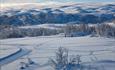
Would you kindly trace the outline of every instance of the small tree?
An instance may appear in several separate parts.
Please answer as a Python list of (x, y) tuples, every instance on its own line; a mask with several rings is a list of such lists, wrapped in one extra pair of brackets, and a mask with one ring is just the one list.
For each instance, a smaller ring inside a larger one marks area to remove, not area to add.
[(82, 67), (80, 63), (81, 61), (81, 56), (79, 55), (70, 57), (69, 59), (68, 54), (68, 50), (64, 48), (61, 47), (57, 49), (59, 50), (56, 52), (56, 58), (54, 59), (50, 59), (50, 63), (51, 61), (52, 66), (54, 69), (55, 70), (74, 70), (81, 69), (81, 67)]
[(55, 60), (51, 59), (51, 63), (52, 63), (54, 69), (57, 70), (61, 70), (62, 69), (63, 70), (66, 66), (68, 63), (68, 50), (64, 48), (60, 47), (56, 53), (56, 57)]
[(33, 62), (30, 58), (26, 58), (28, 59), (28, 63), (31, 64), (35, 64), (34, 61)]
[(24, 62), (20, 62), (21, 67), (19, 68), (22, 69), (26, 69), (27, 66), (28, 68), (28, 64)]

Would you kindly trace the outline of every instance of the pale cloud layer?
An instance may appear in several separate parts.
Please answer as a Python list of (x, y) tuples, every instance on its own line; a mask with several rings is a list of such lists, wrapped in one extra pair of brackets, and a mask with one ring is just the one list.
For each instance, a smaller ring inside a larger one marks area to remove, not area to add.
[(0, 0), (0, 3), (33, 3), (37, 2), (37, 0)]
[(0, 3), (36, 3), (41, 2), (52, 1), (65, 2), (71, 2), (69, 1), (78, 2), (115, 2), (115, 0), (0, 0)]

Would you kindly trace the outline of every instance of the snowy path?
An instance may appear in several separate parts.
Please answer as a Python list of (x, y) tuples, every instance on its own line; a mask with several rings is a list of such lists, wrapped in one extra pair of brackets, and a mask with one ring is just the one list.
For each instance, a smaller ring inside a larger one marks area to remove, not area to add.
[(14, 61), (25, 55), (29, 53), (30, 51), (26, 49), (19, 49), (21, 50), (17, 52), (8, 57), (3, 59), (3, 60), (0, 61), (0, 66), (2, 66), (12, 62), (13, 61)]
[(5, 47), (7, 46), (0, 46), (0, 61), (5, 58), (19, 51), (20, 51), (20, 49), (16, 47), (9, 46)]

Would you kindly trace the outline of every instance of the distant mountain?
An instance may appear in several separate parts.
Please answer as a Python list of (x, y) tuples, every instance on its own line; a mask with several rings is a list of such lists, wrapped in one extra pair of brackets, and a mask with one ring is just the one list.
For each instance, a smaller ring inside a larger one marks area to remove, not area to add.
[(0, 13), (0, 26), (1, 24), (18, 25), (32, 25), (48, 23), (53, 23), (51, 24), (58, 23), (62, 23), (62, 24), (71, 22), (72, 23), (78, 24), (82, 23), (86, 23), (86, 24), (90, 23), (94, 24), (108, 21), (115, 20), (115, 3), (103, 3), (103, 4), (101, 3), (97, 4), (99, 3), (93, 4), (95, 3), (89, 4), (91, 3), (70, 3), (64, 4), (64, 3), (53, 5), (55, 4), (48, 5), (50, 4), (46, 5), (42, 5), (35, 3), (36, 4), (32, 3), (34, 4), (26, 4), (18, 5), (7, 7), (2, 7)]

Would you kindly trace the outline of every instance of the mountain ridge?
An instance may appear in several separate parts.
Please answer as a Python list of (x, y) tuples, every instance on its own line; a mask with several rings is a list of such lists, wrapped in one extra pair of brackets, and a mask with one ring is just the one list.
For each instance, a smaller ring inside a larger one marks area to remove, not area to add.
[[(31, 4), (24, 4), (24, 5), (22, 4), (18, 6), (19, 5), (8, 7), (2, 7), (0, 13), (0, 26), (1, 24), (18, 25), (32, 25), (48, 23), (59, 23), (63, 24), (67, 23), (72, 22), (76, 24), (85, 23), (85, 24), (92, 23), (92, 24), (101, 23), (113, 20), (115, 20), (115, 3), (103, 3), (97, 4), (97, 3), (95, 4), (91, 3), (93, 4), (87, 3), (65, 3), (67, 4), (61, 3), (58, 4), (54, 3), (50, 3), (46, 5), (47, 4), (40, 4), (40, 5), (37, 3), (33, 4), (29, 3)], [(55, 4), (57, 5), (54, 5)]]

